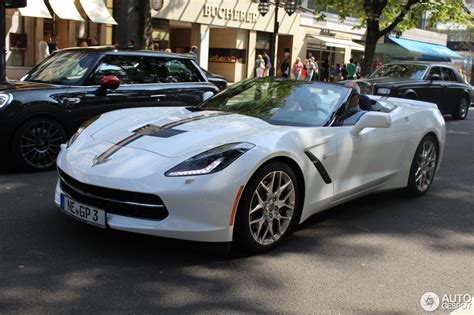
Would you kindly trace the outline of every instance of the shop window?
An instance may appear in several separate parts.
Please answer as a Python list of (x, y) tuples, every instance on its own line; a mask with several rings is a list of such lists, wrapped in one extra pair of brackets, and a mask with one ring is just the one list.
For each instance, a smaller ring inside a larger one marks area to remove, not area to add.
[(27, 35), (25, 31), (24, 19), (20, 16), (18, 12), (13, 13), (9, 12), (4, 18), (7, 22), (6, 28), (10, 30), (7, 36), (9, 50), (7, 53), (6, 61), (8, 66), (25, 66), (25, 53), (28, 48), (27, 45)]
[(246, 54), (246, 50), (244, 49), (237, 49), (217, 48), (210, 48), (209, 51), (209, 61), (212, 62), (236, 63), (246, 63), (246, 59), (245, 58)]
[(133, 56), (105, 56), (102, 60), (100, 64), (89, 81), (89, 85), (97, 85), (102, 77), (108, 75), (114, 75), (119, 78), (122, 84), (144, 84), (157, 83), (158, 81), (157, 75), (155, 71), (153, 59), (151, 57)]
[(270, 48), (270, 44), (272, 39), (272, 35), (271, 33), (261, 32), (257, 32), (256, 41), (256, 48), (257, 52), (259, 52), (268, 51)]

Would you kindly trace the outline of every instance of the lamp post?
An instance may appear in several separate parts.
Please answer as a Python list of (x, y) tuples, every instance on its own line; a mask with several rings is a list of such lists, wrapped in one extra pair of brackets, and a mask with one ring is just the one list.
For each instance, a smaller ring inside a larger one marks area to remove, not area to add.
[[(278, 35), (279, 30), (278, 13), (278, 8), (279, 10), (281, 0), (275, 0), (274, 6), (275, 4), (274, 26), (270, 46), (270, 56), (272, 67), (270, 70), (270, 76), (275, 76), (276, 72), (276, 39)], [(290, 17), (297, 9), (297, 0), (286, 0), (284, 6), (286, 12)], [(258, 6), (258, 10), (261, 15), (264, 16), (268, 13), (270, 4), (270, 0), (260, 0)]]

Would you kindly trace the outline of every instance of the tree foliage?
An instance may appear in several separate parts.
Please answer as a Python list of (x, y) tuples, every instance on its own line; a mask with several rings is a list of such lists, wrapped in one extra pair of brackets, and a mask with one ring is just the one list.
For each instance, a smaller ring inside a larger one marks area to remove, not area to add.
[(436, 23), (443, 22), (448, 22), (471, 25), (472, 15), (466, 11), (462, 0), (308, 0), (314, 2), (319, 10), (318, 15), (318, 19), (325, 20), (324, 10), (327, 8), (335, 9), (339, 14), (340, 20), (343, 21), (349, 17), (359, 18), (360, 24), (356, 27), (361, 28), (367, 28), (364, 68), (371, 64), (375, 51), (375, 47), (377, 42), (380, 37), (390, 34), (393, 30), (404, 31), (408, 29), (415, 28), (422, 18), (427, 18), (428, 27), (433, 27)]

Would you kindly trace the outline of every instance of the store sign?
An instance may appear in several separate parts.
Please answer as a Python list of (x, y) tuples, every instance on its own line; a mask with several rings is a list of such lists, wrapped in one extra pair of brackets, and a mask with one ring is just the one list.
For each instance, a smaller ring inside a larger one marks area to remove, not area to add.
[(235, 9), (209, 5), (204, 5), (203, 12), (203, 16), (206, 17), (218, 18), (221, 19), (231, 21), (231, 20), (236, 21), (252, 23), (257, 23), (258, 13)]

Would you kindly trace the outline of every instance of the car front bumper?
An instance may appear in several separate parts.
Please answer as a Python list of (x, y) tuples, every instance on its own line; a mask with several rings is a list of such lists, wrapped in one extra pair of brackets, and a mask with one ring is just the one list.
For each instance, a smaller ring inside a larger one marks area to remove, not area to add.
[[(196, 200), (187, 202), (181, 194), (177, 193), (174, 198), (170, 196), (166, 198), (169, 214), (164, 220), (157, 220), (121, 215), (106, 212), (106, 226), (113, 229), (137, 233), (178, 239), (208, 242), (228, 242), (232, 241), (232, 237), (233, 227), (230, 223), (230, 216), (235, 196), (229, 199), (229, 203), (221, 206), (216, 203), (212, 209), (208, 208), (209, 203), (205, 202), (201, 205)], [(68, 196), (61, 188), (59, 179), (58, 180), (55, 193), (55, 203), (59, 208), (61, 205), (61, 194)], [(211, 196), (203, 191), (201, 197), (209, 200)], [(222, 224), (216, 224), (215, 221), (220, 217), (222, 220)], [(212, 215), (207, 222), (204, 217)]]

